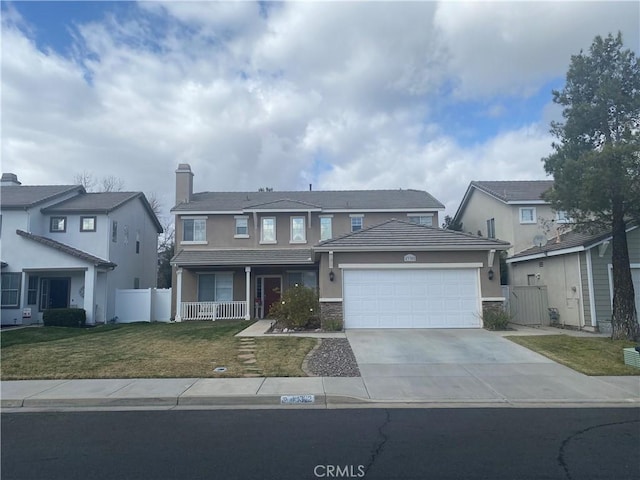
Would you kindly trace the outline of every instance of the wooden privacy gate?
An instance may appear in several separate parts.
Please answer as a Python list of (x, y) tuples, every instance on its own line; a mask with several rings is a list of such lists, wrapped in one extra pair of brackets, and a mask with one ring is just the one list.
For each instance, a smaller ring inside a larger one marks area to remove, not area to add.
[(509, 303), (509, 309), (512, 319), (512, 323), (528, 326), (539, 326), (550, 325), (548, 305), (547, 286), (514, 286), (510, 288)]

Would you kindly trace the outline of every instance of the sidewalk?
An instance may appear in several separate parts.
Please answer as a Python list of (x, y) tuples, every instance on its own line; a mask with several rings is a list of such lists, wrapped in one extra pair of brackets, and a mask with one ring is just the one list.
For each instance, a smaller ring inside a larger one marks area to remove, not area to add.
[[(1, 385), (1, 406), (4, 411), (16, 411), (32, 409), (140, 407), (149, 408), (184, 408), (205, 407), (265, 408), (302, 406), (320, 408), (333, 408), (394, 406), (433, 407), (478, 406), (491, 407), (544, 406), (548, 407), (569, 406), (640, 406), (640, 381), (638, 377), (587, 377), (564, 367), (553, 365), (553, 372), (536, 372), (535, 379), (524, 374), (519, 382), (514, 382), (513, 372), (490, 372), (486, 377), (475, 372), (474, 389), (458, 373), (442, 371), (442, 375), (423, 380), (418, 396), (392, 390), (382, 390), (381, 398), (371, 398), (362, 377), (247, 378), (215, 379), (125, 379), (4, 381)], [(527, 365), (519, 365), (519, 369), (526, 369)]]
[[(348, 408), (357, 407), (511, 407), (640, 406), (640, 377), (590, 377), (548, 360), (544, 363), (520, 363), (496, 365), (469, 364), (433, 365), (415, 377), (409, 364), (405, 379), (387, 375), (382, 367), (362, 377), (234, 378), (134, 379), (48, 380), (3, 381), (0, 385), (1, 408), (5, 411), (15, 412), (36, 409), (156, 408), (160, 409), (193, 408)], [(535, 335), (557, 333), (572, 335), (594, 335), (566, 330), (560, 332), (516, 326), (518, 330), (500, 333)], [(269, 321), (260, 321), (237, 336), (263, 336), (269, 326)], [(285, 335), (344, 338), (344, 332), (326, 334), (298, 333)]]

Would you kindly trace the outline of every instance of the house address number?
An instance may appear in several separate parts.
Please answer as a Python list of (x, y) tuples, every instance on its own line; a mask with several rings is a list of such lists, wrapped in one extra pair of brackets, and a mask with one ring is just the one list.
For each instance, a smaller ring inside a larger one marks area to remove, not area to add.
[(282, 395), (281, 398), (281, 404), (311, 404), (315, 403), (315, 395)]

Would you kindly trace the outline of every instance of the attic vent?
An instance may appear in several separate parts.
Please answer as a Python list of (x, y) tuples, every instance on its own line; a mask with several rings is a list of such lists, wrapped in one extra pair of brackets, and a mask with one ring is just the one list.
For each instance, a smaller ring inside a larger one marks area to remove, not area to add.
[(544, 266), (544, 262), (542, 261), (539, 262), (539, 267), (543, 267)]

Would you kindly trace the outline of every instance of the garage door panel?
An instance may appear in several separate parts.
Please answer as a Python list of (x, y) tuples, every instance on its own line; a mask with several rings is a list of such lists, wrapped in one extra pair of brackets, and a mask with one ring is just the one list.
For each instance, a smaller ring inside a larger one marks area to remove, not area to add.
[(477, 269), (422, 269), (400, 270), (345, 270), (344, 275), (344, 303), (346, 328), (475, 328), (481, 326), (478, 314), (479, 294)]

